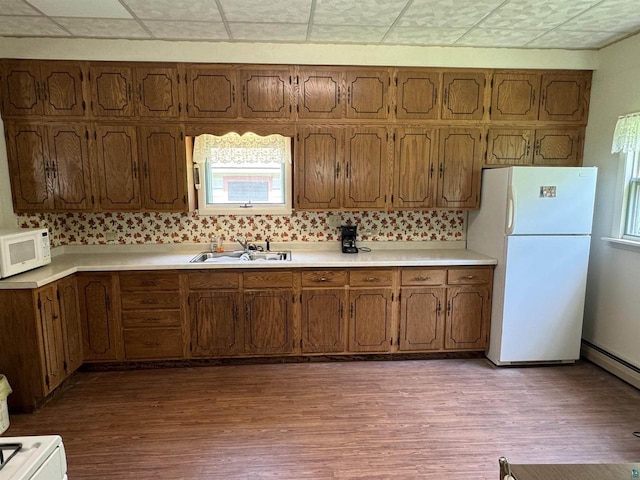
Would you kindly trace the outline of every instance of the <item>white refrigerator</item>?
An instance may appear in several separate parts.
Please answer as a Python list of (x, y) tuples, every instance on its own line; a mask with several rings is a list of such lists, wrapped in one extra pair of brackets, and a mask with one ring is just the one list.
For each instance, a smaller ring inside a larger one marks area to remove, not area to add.
[(480, 209), (469, 213), (467, 235), (467, 248), (497, 258), (493, 289), (490, 341), (487, 357), (497, 365), (555, 362), (568, 363), (579, 359), (588, 263), (597, 171), (596, 167), (509, 167), (483, 171), (481, 204)]

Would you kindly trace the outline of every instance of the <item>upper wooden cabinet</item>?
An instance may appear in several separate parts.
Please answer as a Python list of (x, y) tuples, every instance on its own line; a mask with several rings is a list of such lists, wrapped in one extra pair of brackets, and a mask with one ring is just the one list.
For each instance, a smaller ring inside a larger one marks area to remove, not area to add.
[(292, 114), (292, 73), (289, 67), (278, 69), (246, 69), (240, 70), (241, 100), (241, 116), (247, 118), (278, 118), (289, 119)]
[(485, 110), (485, 93), (487, 82), (487, 72), (477, 72), (457, 71), (455, 72), (444, 72), (442, 84), (443, 93), (441, 118), (447, 120), (482, 120)]
[(541, 94), (539, 120), (544, 121), (577, 122), (586, 123), (588, 115), (588, 105), (590, 92), (591, 72), (579, 72), (566, 74), (548, 73), (542, 75), (541, 84)]
[(335, 69), (316, 67), (318, 68), (300, 68), (297, 78), (299, 91), (297, 109), (298, 118), (341, 119), (345, 113), (346, 96), (344, 90), (344, 73)]
[(91, 87), (91, 113), (96, 116), (127, 117), (133, 116), (136, 112), (134, 100), (134, 84), (133, 71), (132, 67), (126, 66), (119, 64), (92, 64), (89, 68), (89, 80)]
[(85, 114), (86, 104), (83, 94), (83, 85), (84, 75), (80, 63), (76, 62), (38, 61), (12, 61), (5, 63), (2, 75), (3, 117), (35, 115), (58, 116), (81, 116)]
[(386, 128), (378, 127), (349, 127), (346, 134), (345, 163), (344, 206), (348, 208), (384, 208), (387, 203), (387, 193), (389, 189), (389, 180), (388, 170), (389, 166), (387, 149), (388, 135)]
[(137, 114), (142, 117), (165, 118), (177, 118), (181, 113), (182, 107), (179, 92), (179, 77), (177, 68), (173, 67), (138, 67), (134, 69), (136, 85), (137, 109)]
[(372, 70), (346, 69), (346, 75), (347, 100), (346, 109), (346, 118), (359, 119), (386, 119), (389, 114), (389, 96), (390, 74), (388, 70)]
[(435, 202), (435, 192), (437, 184), (434, 176), (437, 152), (436, 129), (398, 128), (394, 134), (395, 152), (393, 178), (394, 183), (393, 190), (393, 207), (409, 207), (416, 208), (433, 206)]
[(439, 112), (439, 95), (441, 80), (441, 73), (437, 71), (430, 71), (423, 69), (407, 70), (409, 69), (398, 69), (395, 85), (397, 86), (395, 114), (398, 119), (434, 120), (438, 118)]
[(492, 101), (490, 111), (491, 120), (505, 120), (526, 121), (537, 120), (538, 113), (540, 82), (540, 75), (533, 73), (527, 73), (518, 74), (502, 72), (496, 72), (493, 77), (492, 84)]
[(478, 208), (479, 201), (482, 161), (482, 130), (475, 128), (449, 128), (440, 130), (439, 137), (438, 193), (436, 205), (441, 207), (458, 208)]
[(230, 68), (207, 67), (195, 65), (186, 65), (186, 87), (187, 93), (186, 106), (187, 116), (194, 118), (234, 118), (238, 116), (238, 111), (236, 99), (237, 77), (237, 70)]

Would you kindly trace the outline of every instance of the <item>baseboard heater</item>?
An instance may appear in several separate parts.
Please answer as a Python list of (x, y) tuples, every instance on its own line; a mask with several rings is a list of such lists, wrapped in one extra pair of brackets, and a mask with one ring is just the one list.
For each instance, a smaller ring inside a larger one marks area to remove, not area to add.
[(581, 355), (592, 362), (637, 388), (640, 389), (640, 368), (622, 359), (600, 347), (582, 339)]

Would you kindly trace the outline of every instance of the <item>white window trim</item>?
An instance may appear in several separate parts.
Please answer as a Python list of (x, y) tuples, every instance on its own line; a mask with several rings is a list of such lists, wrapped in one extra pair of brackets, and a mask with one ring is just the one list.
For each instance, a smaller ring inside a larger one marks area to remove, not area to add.
[(625, 230), (629, 189), (629, 181), (631, 177), (632, 163), (628, 157), (629, 153), (619, 152), (618, 172), (616, 190), (616, 198), (614, 204), (614, 210), (612, 230), (610, 237), (602, 237), (601, 239), (611, 243), (640, 248), (640, 239), (626, 235)]

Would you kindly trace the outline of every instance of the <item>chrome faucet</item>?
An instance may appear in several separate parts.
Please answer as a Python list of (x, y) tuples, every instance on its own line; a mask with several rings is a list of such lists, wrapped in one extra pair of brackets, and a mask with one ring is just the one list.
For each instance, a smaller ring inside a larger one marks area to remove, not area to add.
[(249, 242), (245, 237), (244, 242), (241, 238), (237, 237), (235, 239), (237, 243), (239, 243), (242, 247), (244, 251), (244, 252), (248, 253), (249, 251)]

